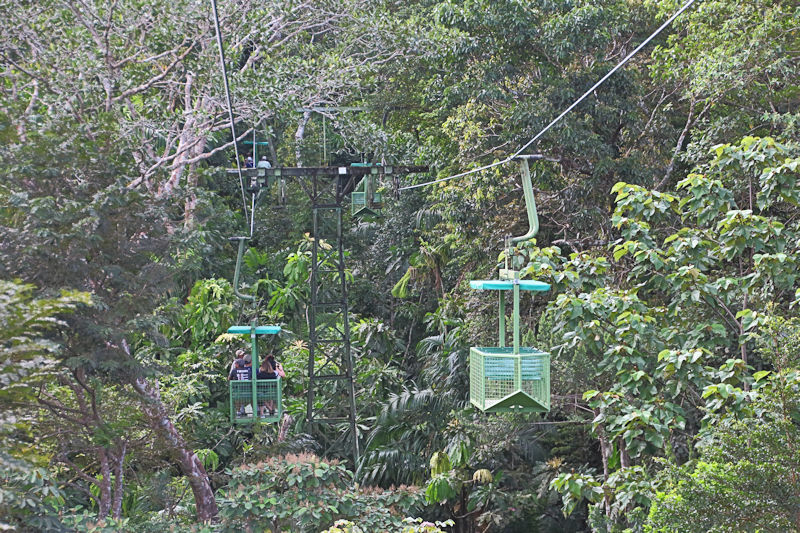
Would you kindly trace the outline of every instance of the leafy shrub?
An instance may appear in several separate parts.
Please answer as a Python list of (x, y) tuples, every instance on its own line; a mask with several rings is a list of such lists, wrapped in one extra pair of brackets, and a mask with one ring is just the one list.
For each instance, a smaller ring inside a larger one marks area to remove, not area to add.
[(330, 526), (338, 519), (357, 520), (358, 526), (365, 531), (400, 531), (403, 526), (403, 517), (422, 503), (422, 494), (417, 488), (404, 486), (389, 489), (363, 488), (354, 485), (354, 475), (337, 461), (325, 461), (312, 454), (291, 454), (240, 467), (230, 471), (231, 479), (227, 488), (220, 492), (218, 499), (222, 531), (320, 531)]

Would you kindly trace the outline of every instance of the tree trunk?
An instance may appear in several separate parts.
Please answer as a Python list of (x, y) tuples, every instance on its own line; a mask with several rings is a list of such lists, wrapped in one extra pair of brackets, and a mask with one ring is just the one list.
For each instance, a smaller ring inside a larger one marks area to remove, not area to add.
[(303, 116), (299, 124), (295, 134), (295, 139), (296, 143), (295, 145), (296, 167), (303, 167), (302, 145), (303, 143), (305, 130), (306, 126), (310, 119), (311, 115), (311, 111), (303, 111)]
[(191, 98), (194, 79), (193, 73), (187, 73), (184, 89), (184, 113), (185, 121), (182, 128), (177, 146), (178, 153), (183, 153), (174, 161), (173, 166), (169, 179), (160, 186), (158, 192), (158, 197), (164, 197), (169, 196), (178, 185), (185, 169), (185, 164), (182, 163), (189, 158), (188, 147), (193, 145), (196, 141), (197, 132), (195, 132), (196, 116), (196, 111), (193, 107)]
[(694, 96), (692, 96), (685, 126), (678, 138), (674, 152), (666, 170), (665, 175), (660, 182), (656, 185), (655, 190), (659, 190), (663, 187), (667, 185), (678, 158), (686, 136), (690, 130), (693, 123), (694, 113), (696, 102)]
[(123, 443), (117, 457), (113, 457), (114, 461), (113, 467), (114, 475), (113, 500), (112, 507), (112, 518), (119, 519), (122, 515), (122, 501), (124, 494), (124, 477), (123, 470), (124, 462), (127, 450), (127, 443)]
[[(198, 163), (194, 162), (189, 164), (186, 170), (186, 189), (187, 195), (184, 207), (184, 229), (189, 230), (195, 228), (195, 210), (197, 202), (197, 196), (195, 191), (197, 187), (198, 177)], [(196, 144), (194, 148), (190, 151), (190, 158), (194, 158), (200, 156), (204, 152), (205, 146), (204, 141)]]
[(100, 466), (101, 476), (98, 476), (98, 486), (100, 495), (98, 509), (98, 518), (103, 519), (109, 514), (111, 507), (111, 470), (108, 463), (108, 456), (104, 448), (98, 447), (96, 451)]
[(281, 442), (285, 441), (288, 431), (293, 420), (291, 415), (285, 412), (280, 426), (278, 438), (278, 442)]
[(143, 410), (152, 428), (162, 439), (167, 446), (170, 454), (176, 461), (182, 473), (187, 477), (195, 499), (198, 520), (205, 522), (216, 518), (218, 510), (213, 491), (206, 471), (196, 454), (187, 444), (170, 419), (161, 398), (158, 388), (143, 378), (137, 378), (132, 383), (134, 388), (141, 398)]
[(185, 174), (189, 174), (186, 179), (189, 190), (189, 199), (185, 210), (188, 214), (190, 227), (192, 222), (194, 203), (196, 199), (191, 189), (196, 185), (196, 159), (204, 153), (206, 146), (206, 138), (209, 133), (198, 119), (211, 111), (212, 106), (207, 96), (192, 99), (194, 84), (194, 76), (191, 72), (186, 75), (184, 90), (184, 113), (185, 121), (182, 127), (176, 150), (179, 155), (172, 161), (170, 176), (159, 188), (158, 197), (165, 197), (170, 195), (176, 187), (178, 187)]
[[(277, 157), (276, 136), (274, 133), (274, 129), (270, 129), (269, 138), (269, 143), (268, 147), (270, 153), (271, 163), (273, 167), (280, 167)], [(273, 122), (274, 125), (274, 119)]]
[[(613, 445), (608, 439), (606, 434), (602, 426), (598, 426), (597, 431), (600, 445), (602, 462), (603, 466), (604, 479), (607, 480), (610, 474), (609, 465), (609, 461), (613, 453)], [(609, 496), (605, 495), (604, 498), (604, 503), (606, 516), (610, 516), (611, 512)], [(595, 410), (595, 416), (599, 415), (599, 410)]]
[(626, 468), (630, 466), (630, 456), (627, 450), (624, 439), (620, 438), (618, 441), (618, 444), (620, 456), (620, 468)]

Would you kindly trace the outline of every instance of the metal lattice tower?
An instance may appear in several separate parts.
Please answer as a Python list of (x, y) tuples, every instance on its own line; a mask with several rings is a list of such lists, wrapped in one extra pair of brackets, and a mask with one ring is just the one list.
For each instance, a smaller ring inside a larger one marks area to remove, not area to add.
[(314, 428), (320, 424), (348, 424), (354, 460), (359, 461), (359, 443), (356, 431), (356, 415), (355, 392), (351, 351), (347, 283), (342, 234), (343, 194), (352, 179), (349, 175), (331, 177), (314, 175), (311, 179), (312, 224), (313, 231), (312, 260), (310, 280), (311, 304), (309, 311), (309, 353), (307, 407), (307, 422)]
[[(311, 300), (309, 310), (309, 356), (306, 419), (317, 438), (326, 438), (326, 432), (319, 431), (321, 424), (346, 425), (354, 461), (357, 466), (360, 453), (358, 435), (353, 361), (351, 351), (347, 279), (343, 242), (343, 213), (348, 197), (365, 177), (376, 178), (381, 175), (392, 175), (396, 187), (398, 175), (428, 171), (425, 166), (376, 166), (354, 165), (345, 167), (288, 167), (247, 169), (243, 172), (250, 180), (249, 192), (254, 195), (274, 184), (280, 184), (278, 192), (279, 201), (286, 201), (284, 185), (288, 180), (296, 181), (309, 196), (312, 210), (312, 257), (310, 281)], [(335, 442), (322, 442), (327, 449)], [(363, 199), (372, 208), (371, 199)]]

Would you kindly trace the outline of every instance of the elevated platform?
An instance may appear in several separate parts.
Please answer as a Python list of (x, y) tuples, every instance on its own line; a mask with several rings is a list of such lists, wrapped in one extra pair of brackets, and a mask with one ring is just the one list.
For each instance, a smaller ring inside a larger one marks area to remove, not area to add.
[[(518, 271), (500, 269), (500, 279), (470, 281), (470, 287), (479, 290), (498, 291), (499, 300), (498, 347), (472, 347), (470, 351), (470, 400), (473, 405), (485, 412), (547, 412), (550, 408), (550, 354), (534, 348), (520, 346), (520, 296), (522, 291), (535, 292), (545, 292), (550, 290), (550, 284), (535, 280), (520, 280)], [(513, 346), (506, 347), (506, 318), (505, 291), (513, 291), (512, 325), (513, 329)]]
[(282, 383), (280, 378), (265, 380), (256, 379), (257, 371), (260, 362), (257, 336), (262, 335), (276, 335), (281, 331), (281, 327), (272, 325), (261, 326), (249, 325), (236, 325), (228, 328), (226, 333), (250, 336), (252, 371), (250, 380), (229, 380), (229, 411), (231, 424), (247, 424), (259, 422), (278, 422), (282, 414)]
[(351, 194), (351, 212), (353, 216), (358, 218), (373, 217), (380, 217), (383, 204), (383, 195), (378, 191), (379, 185), (374, 175), (367, 175), (362, 178)]

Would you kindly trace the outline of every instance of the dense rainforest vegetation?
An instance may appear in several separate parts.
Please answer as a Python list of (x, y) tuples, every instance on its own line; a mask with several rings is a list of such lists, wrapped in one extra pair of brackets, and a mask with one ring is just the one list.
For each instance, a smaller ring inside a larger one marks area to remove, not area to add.
[[(497, 310), (491, 295), (469, 289), (469, 280), (495, 277), (505, 235), (527, 231), (519, 168), (511, 162), (422, 188), (396, 189), (482, 167), (514, 153), (681, 7), (677, 0), (219, 0), (218, 5), (238, 139), (232, 139), (210, 0), (19, 0), (0, 4), (0, 528), (11, 531), (435, 531), (474, 532), (597, 531), (672, 532), (800, 530), (800, 182), (800, 3), (795, 0), (698, 0), (627, 64), (526, 151), (543, 157), (531, 163), (541, 230), (517, 250), (522, 276), (552, 284), (552, 291), (522, 300), (523, 344), (551, 352), (551, 412), (485, 414), (469, 405), (469, 346), (495, 346)], [(430, 171), (383, 182), (383, 217), (358, 220), (347, 213), (344, 227), (360, 458), (354, 462), (348, 424), (328, 426), (322, 435), (305, 424), (309, 345), (310, 203), (303, 188), (289, 184), (287, 207), (259, 206), (242, 268), (243, 290), (258, 297), (256, 307), (236, 298), (232, 281), (237, 249), (227, 238), (248, 233), (238, 177), (225, 171), (254, 135), (277, 168), (373, 163), (428, 166)], [(244, 342), (225, 330), (254, 321), (283, 327), (268, 345), (286, 368), (282, 424), (231, 425), (227, 376), (233, 354)]]

